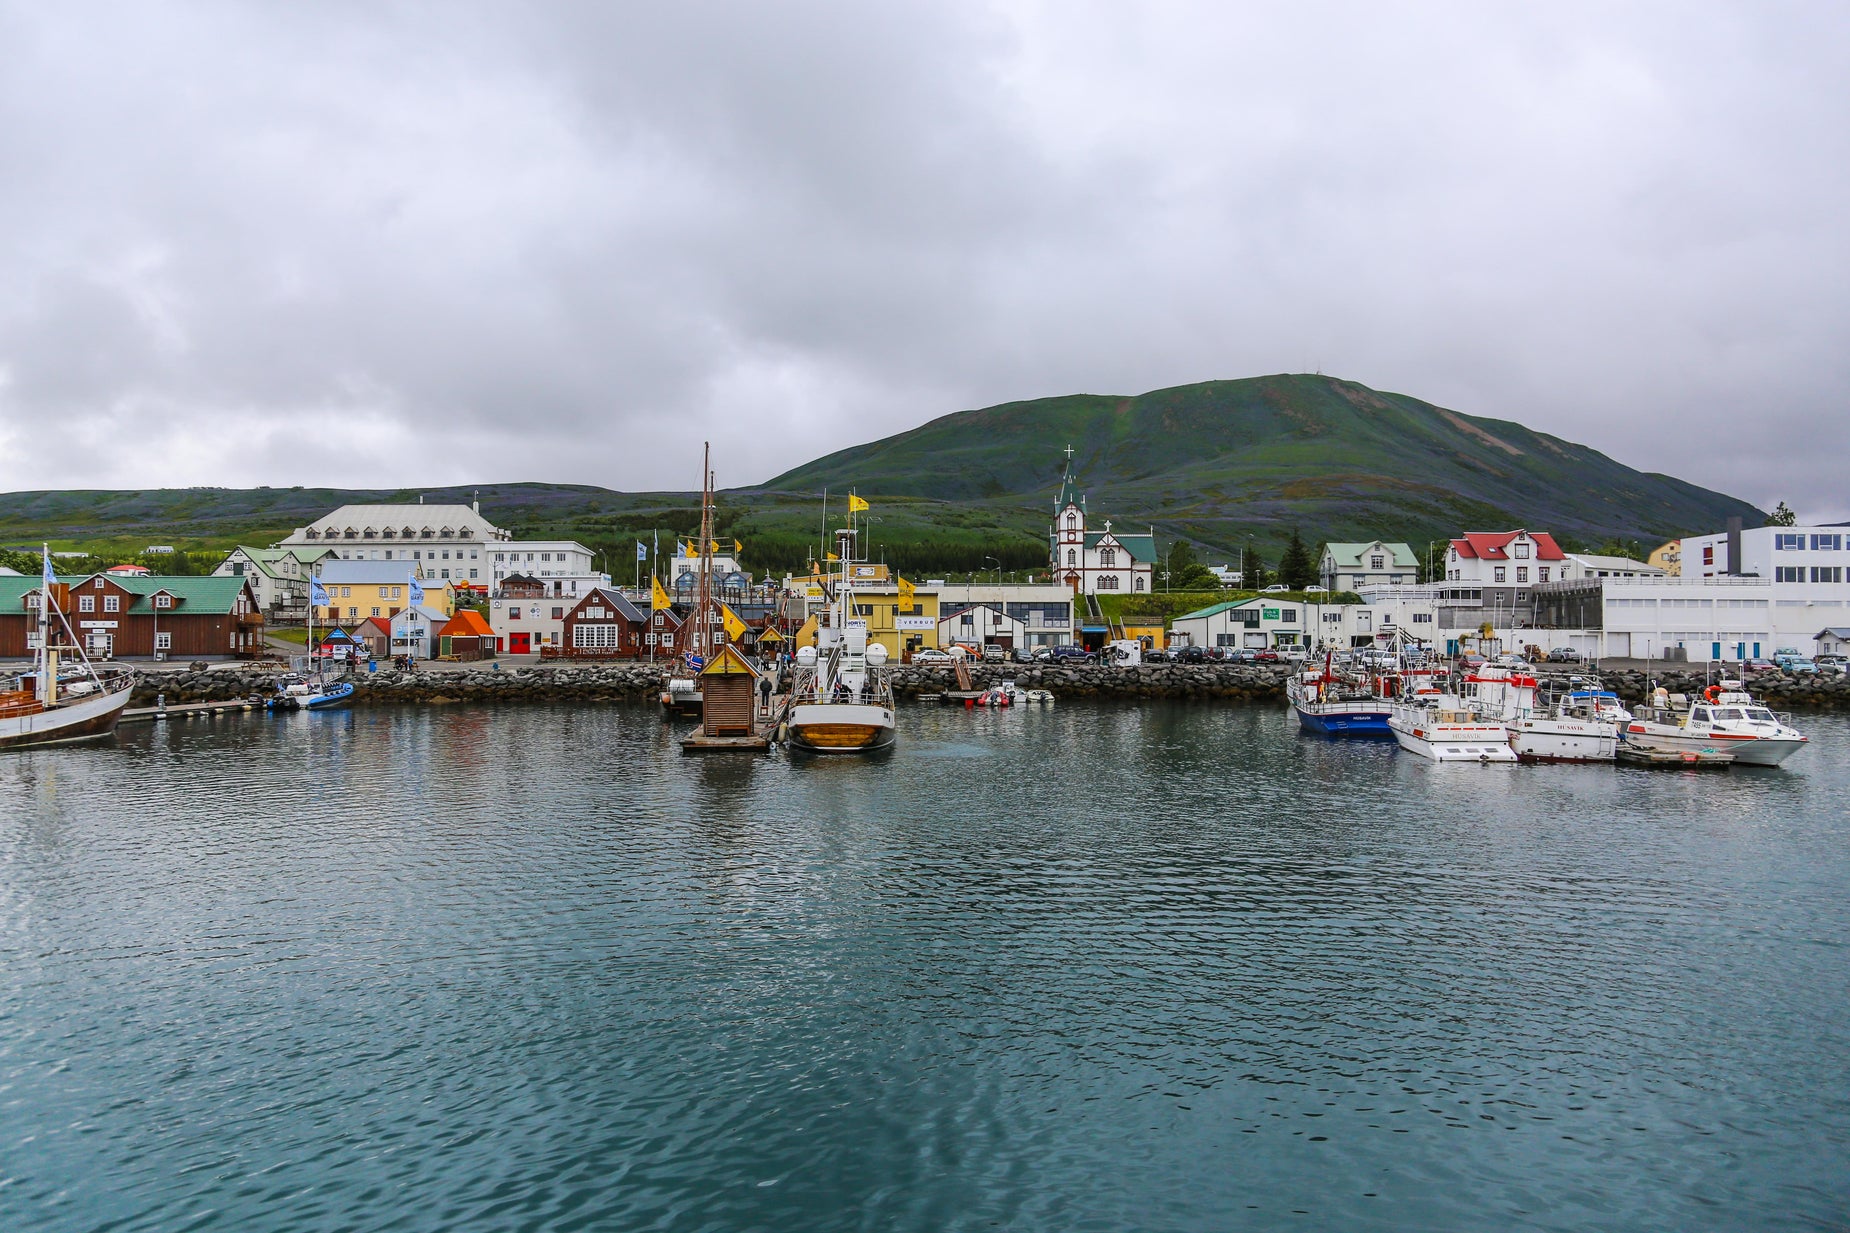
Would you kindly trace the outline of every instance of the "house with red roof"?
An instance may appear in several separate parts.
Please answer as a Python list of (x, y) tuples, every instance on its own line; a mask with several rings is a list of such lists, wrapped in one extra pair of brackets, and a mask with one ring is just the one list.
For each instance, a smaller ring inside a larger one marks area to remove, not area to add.
[(1450, 542), (1447, 558), (1446, 581), (1477, 586), (1523, 588), (1539, 583), (1558, 581), (1567, 576), (1568, 558), (1549, 533), (1516, 530), (1502, 533), (1468, 532)]

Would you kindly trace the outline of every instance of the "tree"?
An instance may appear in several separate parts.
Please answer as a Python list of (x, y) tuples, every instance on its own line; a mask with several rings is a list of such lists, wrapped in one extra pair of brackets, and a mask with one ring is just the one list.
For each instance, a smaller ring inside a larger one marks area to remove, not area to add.
[(1294, 528), (1280, 562), (1278, 579), (1291, 590), (1300, 591), (1316, 583), (1317, 579), (1316, 565), (1298, 531)]
[(1774, 527), (1791, 527), (1797, 525), (1797, 516), (1782, 499), (1778, 504), (1773, 512), (1768, 516), (1766, 525)]
[(1220, 583), (1213, 573), (1198, 561), (1191, 545), (1187, 541), (1178, 540), (1171, 545), (1166, 559), (1163, 583), (1165, 590), (1181, 591), (1219, 590)]
[(1242, 567), (1242, 587), (1249, 590), (1260, 590), (1267, 582), (1267, 573), (1262, 556), (1256, 547), (1249, 545)]

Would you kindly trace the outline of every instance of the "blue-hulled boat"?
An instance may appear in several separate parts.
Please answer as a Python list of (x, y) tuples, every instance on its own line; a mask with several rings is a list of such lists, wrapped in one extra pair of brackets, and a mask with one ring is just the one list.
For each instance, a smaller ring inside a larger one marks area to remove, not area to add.
[(1327, 661), (1323, 666), (1306, 670), (1287, 680), (1286, 693), (1303, 731), (1330, 737), (1394, 739), (1387, 722), (1393, 708), (1392, 694), (1384, 677), (1348, 677), (1336, 672)]
[(320, 709), (342, 705), (353, 695), (355, 686), (351, 683), (343, 681), (325, 687), (322, 691), (307, 698), (301, 705), (306, 709)]

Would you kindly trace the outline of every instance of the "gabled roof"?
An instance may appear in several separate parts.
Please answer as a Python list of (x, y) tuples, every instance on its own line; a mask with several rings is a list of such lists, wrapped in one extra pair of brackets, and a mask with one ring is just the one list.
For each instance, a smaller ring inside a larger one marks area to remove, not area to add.
[(595, 586), (587, 595), (581, 598), (575, 606), (574, 611), (581, 609), (588, 604), (596, 602), (613, 609), (624, 619), (635, 624), (648, 624), (648, 617), (625, 596), (615, 589)]
[(1172, 618), (1172, 622), (1177, 621), (1208, 618), (1217, 615), (1246, 603), (1254, 602), (1252, 599), (1242, 601), (1224, 601), (1190, 612)]
[(130, 611), (137, 611), (145, 607), (147, 598), (163, 590), (174, 597), (181, 611), (185, 613), (206, 612), (228, 613), (232, 611), (240, 594), (245, 591), (248, 585), (242, 576), (122, 576), (110, 575), (108, 581), (136, 595), (137, 599)]
[(1599, 570), (1638, 572), (1652, 574), (1662, 574), (1666, 572), (1660, 567), (1629, 558), (1587, 553), (1568, 554), (1583, 567)]
[(1536, 544), (1536, 560), (1553, 561), (1565, 559), (1565, 555), (1549, 533), (1519, 529), (1505, 533), (1468, 532), (1451, 541), (1451, 546), (1462, 559), (1480, 559), (1498, 562), (1509, 561), (1508, 546), (1513, 540), (1525, 535)]
[(1081, 505), (1084, 498), (1078, 490), (1069, 457), (1062, 479), (1061, 486), (1054, 505), (1056, 513), (1064, 510), (1070, 505)]
[(395, 625), (401, 621), (408, 623), (412, 617), (420, 618), (434, 628), (438, 628), (451, 619), (440, 611), (427, 606), (415, 606), (402, 609), (390, 619)]
[(477, 540), (506, 539), (507, 533), (491, 523), (468, 505), (406, 504), (360, 504), (343, 506), (308, 523), (302, 530), (314, 530), (325, 535), (331, 529), (339, 536), (350, 528), (360, 532), (368, 528), (381, 532), (388, 527), (401, 534), (408, 526), (418, 538), (425, 527), (439, 533), (446, 527), (452, 531), (451, 539)]
[(1827, 627), (1814, 636), (1814, 640), (1818, 640), (1828, 636), (1842, 640), (1850, 640), (1850, 627)]
[(465, 608), (460, 610), (445, 623), (439, 631), (440, 636), (448, 637), (459, 636), (493, 637), (493, 631), (487, 622), (477, 610)]
[(391, 619), (386, 617), (367, 617), (361, 625), (370, 625), (380, 632), (389, 635), (391, 631)]
[(1088, 549), (1095, 549), (1107, 536), (1117, 545), (1125, 549), (1135, 562), (1153, 564), (1157, 557), (1152, 533), (1124, 533), (1113, 530), (1107, 531), (1086, 532), (1083, 545)]
[(1364, 555), (1378, 549), (1388, 554), (1391, 566), (1396, 569), (1405, 568), (1418, 569), (1418, 560), (1409, 544), (1397, 542), (1372, 541), (1363, 543), (1346, 543), (1332, 542), (1324, 544), (1325, 552), (1339, 569), (1358, 569), (1363, 567), (1362, 560)]

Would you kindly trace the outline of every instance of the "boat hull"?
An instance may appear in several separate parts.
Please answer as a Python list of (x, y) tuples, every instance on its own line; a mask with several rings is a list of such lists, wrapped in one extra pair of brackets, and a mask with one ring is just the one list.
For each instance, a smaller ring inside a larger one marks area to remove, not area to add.
[(1391, 732), (1402, 749), (1421, 757), (1440, 762), (1515, 762), (1518, 758), (1509, 743), (1508, 730), (1501, 724), (1479, 723), (1428, 723), (1393, 715), (1388, 721)]
[(1691, 734), (1681, 727), (1635, 721), (1625, 728), (1625, 737), (1644, 746), (1691, 752), (1719, 752), (1732, 754), (1735, 764), (1777, 767), (1808, 743), (1805, 737), (1761, 737), (1717, 733)]
[(792, 747), (814, 753), (852, 753), (869, 752), (889, 747), (897, 741), (892, 708), (877, 705), (854, 703), (814, 703), (794, 706), (786, 722), (787, 740)]
[(1393, 739), (1395, 735), (1387, 723), (1391, 712), (1387, 707), (1376, 708), (1366, 705), (1300, 703), (1293, 704), (1301, 729), (1306, 732), (1320, 735), (1356, 738)]
[(1615, 760), (1618, 741), (1618, 725), (1597, 721), (1543, 718), (1520, 720), (1511, 725), (1510, 743), (1519, 760), (1542, 762), (1594, 762)]
[(331, 708), (347, 704), (351, 700), (354, 690), (353, 684), (344, 682), (326, 693), (311, 696), (302, 702), (303, 708), (314, 710)]
[(29, 714), (0, 718), (0, 749), (14, 749), (97, 740), (113, 733), (132, 692), (132, 687), (56, 706)]

